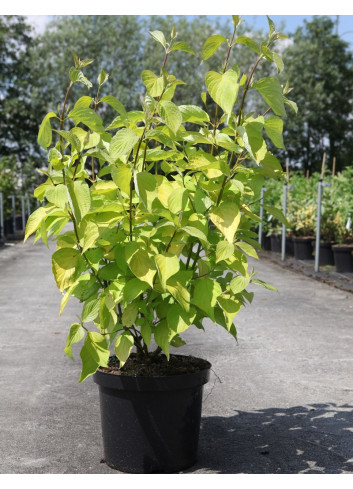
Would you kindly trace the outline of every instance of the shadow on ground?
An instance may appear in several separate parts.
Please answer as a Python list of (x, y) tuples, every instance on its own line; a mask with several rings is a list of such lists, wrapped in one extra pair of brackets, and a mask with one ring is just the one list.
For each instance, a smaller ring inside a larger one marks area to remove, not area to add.
[(321, 473), (325, 474), (346, 473), (353, 473), (353, 406), (347, 404), (340, 406), (331, 403), (292, 407), (287, 409), (273, 408), (252, 412), (235, 411), (236, 415), (228, 417), (205, 417), (202, 421), (199, 445), (199, 462), (189, 472), (196, 472), (201, 469), (219, 473), (255, 473), (259, 474), (270, 473)]

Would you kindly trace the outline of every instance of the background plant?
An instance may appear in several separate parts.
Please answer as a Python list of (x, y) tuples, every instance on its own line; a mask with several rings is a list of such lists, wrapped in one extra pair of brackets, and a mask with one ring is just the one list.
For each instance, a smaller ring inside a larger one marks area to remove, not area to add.
[[(213, 56), (222, 45), (227, 46), (225, 61), (219, 71), (208, 71), (204, 80), (208, 92), (201, 93), (204, 109), (194, 105), (176, 105), (172, 100), (182, 81), (167, 71), (168, 62), (180, 51), (193, 56), (194, 50), (178, 37), (174, 26), (168, 39), (161, 31), (152, 31), (151, 35), (159, 44), (163, 60), (159, 74), (146, 69), (142, 73), (142, 81), (146, 88), (141, 111), (127, 111), (119, 99), (102, 93), (109, 77), (102, 68), (98, 77), (96, 96), (81, 96), (70, 109), (67, 104), (71, 89), (80, 83), (91, 89), (91, 83), (81, 70), (92, 64), (92, 59), (81, 60), (75, 55), (65, 99), (57, 113), (49, 112), (40, 126), (38, 140), (43, 148), (49, 148), (47, 180), (36, 189), (35, 196), (41, 201), (49, 201), (31, 215), (27, 225), (26, 238), (33, 233), (47, 243), (50, 236), (55, 236), (57, 248), (52, 257), (53, 275), (62, 294), (61, 313), (71, 295), (84, 303), (80, 320), (71, 325), (65, 351), (72, 358), (72, 344), (83, 340), (81, 381), (95, 372), (98, 366), (106, 366), (112, 346), (123, 367), (134, 346), (141, 361), (149, 361), (162, 352), (169, 358), (170, 346), (178, 347), (185, 344), (180, 335), (192, 325), (200, 329), (204, 318), (209, 318), (236, 338), (236, 330), (233, 321), (243, 305), (252, 301), (253, 295), (245, 289), (251, 282), (272, 289), (248, 269), (248, 256), (257, 258), (256, 234), (250, 230), (259, 219), (251, 208), (258, 200), (265, 177), (282, 178), (281, 164), (267, 148), (266, 140), (281, 146), (288, 85), (282, 87), (275, 77), (256, 77), (256, 68), (263, 63), (273, 63), (280, 72), (283, 68), (279, 56), (273, 49), (276, 41), (283, 38), (269, 18), (269, 36), (260, 44), (236, 32), (242, 21), (239, 16), (232, 16), (233, 26), (231, 36), (213, 35), (203, 44), (202, 57), (205, 61)], [(230, 53), (240, 43), (256, 53), (256, 61), (246, 74), (236, 65), (230, 65)], [(263, 99), (260, 115), (248, 114), (244, 111), (247, 92), (256, 91)], [(109, 125), (104, 125), (98, 111), (106, 105), (114, 109), (116, 116)], [(217, 105), (214, 114), (207, 113), (210, 100)], [(87, 325), (93, 322), (97, 330), (91, 331)], [(273, 213), (282, 218), (280, 210), (272, 209)], [(153, 338), (157, 346), (151, 351)], [(65, 227), (71, 221), (73, 229)]]

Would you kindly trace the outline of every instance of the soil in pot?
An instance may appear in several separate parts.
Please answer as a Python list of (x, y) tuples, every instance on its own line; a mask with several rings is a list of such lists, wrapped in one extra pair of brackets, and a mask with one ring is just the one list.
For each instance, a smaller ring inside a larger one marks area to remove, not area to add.
[(293, 238), (294, 248), (294, 254), (296, 259), (303, 260), (308, 260), (313, 259), (313, 249), (312, 245), (313, 237), (295, 237)]
[(99, 385), (104, 452), (104, 460), (111, 468), (130, 473), (167, 473), (180, 472), (196, 463), (202, 404), (203, 385), (208, 382), (211, 364), (203, 359), (172, 354), (168, 363), (165, 356), (160, 356), (153, 361), (141, 365), (134, 353), (120, 371), (116, 358), (110, 358), (109, 368), (100, 368), (94, 376), (94, 381)]
[(271, 244), (271, 251), (279, 253), (281, 252), (282, 246), (281, 235), (277, 235), (273, 234), (270, 236)]
[(353, 248), (353, 244), (346, 244), (340, 245), (332, 245), (332, 249), (334, 258), (334, 262), (336, 269), (337, 273), (353, 272), (353, 258), (352, 254)]

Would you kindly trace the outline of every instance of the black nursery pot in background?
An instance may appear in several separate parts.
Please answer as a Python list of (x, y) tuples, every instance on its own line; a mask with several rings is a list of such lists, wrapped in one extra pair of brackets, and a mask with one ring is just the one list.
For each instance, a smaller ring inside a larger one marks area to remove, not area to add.
[(273, 234), (270, 236), (271, 244), (271, 251), (279, 253), (281, 252), (281, 235), (277, 235)]
[(308, 260), (313, 259), (313, 249), (312, 244), (313, 238), (311, 237), (295, 237), (293, 238), (294, 248), (294, 254), (296, 259), (303, 260)]
[(294, 254), (294, 247), (293, 236), (287, 235), (286, 238), (286, 254), (289, 255), (293, 256)]
[(353, 272), (353, 259), (352, 255), (353, 247), (352, 245), (348, 246), (349, 245), (332, 245), (332, 249), (334, 257), (334, 262), (336, 269), (337, 273)]
[(104, 452), (105, 462), (112, 468), (129, 473), (168, 473), (179, 472), (195, 464), (197, 459), (197, 451), (201, 417), (203, 385), (208, 382), (211, 365), (207, 368), (194, 373), (160, 377), (137, 377), (113, 374), (98, 370), (93, 378), (99, 386)]
[[(334, 265), (334, 258), (331, 243), (325, 242), (320, 242), (319, 259), (319, 265), (321, 266)], [(316, 241), (313, 241), (312, 244), (314, 251), (316, 248)]]
[(261, 246), (262, 244), (262, 249), (266, 251), (270, 251), (271, 249), (271, 240), (270, 236), (268, 236), (263, 233), (262, 235), (262, 239)]

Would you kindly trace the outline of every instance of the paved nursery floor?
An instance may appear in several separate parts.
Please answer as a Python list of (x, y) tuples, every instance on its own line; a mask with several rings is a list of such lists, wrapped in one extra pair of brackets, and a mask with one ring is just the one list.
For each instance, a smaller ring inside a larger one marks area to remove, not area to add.
[[(263, 260), (257, 264), (258, 276), (279, 287), (279, 294), (258, 288), (253, 305), (240, 313), (237, 322), (239, 340), (238, 344), (220, 327), (208, 323), (206, 335), (191, 329), (184, 336), (188, 343), (183, 352), (207, 358), (214, 365), (211, 379), (204, 392), (204, 403), (198, 464), (187, 472), (194, 473), (353, 473), (353, 295)], [(80, 361), (77, 349), (73, 348), (76, 361), (72, 362), (63, 352), (68, 327), (78, 311), (76, 302), (69, 303), (62, 317), (58, 317), (60, 296), (50, 272), (50, 254), (43, 244), (27, 244), (0, 249), (0, 360), (2, 374), (0, 380), (0, 473), (117, 473), (99, 461), (103, 457), (97, 387), (90, 379), (78, 386)]]

